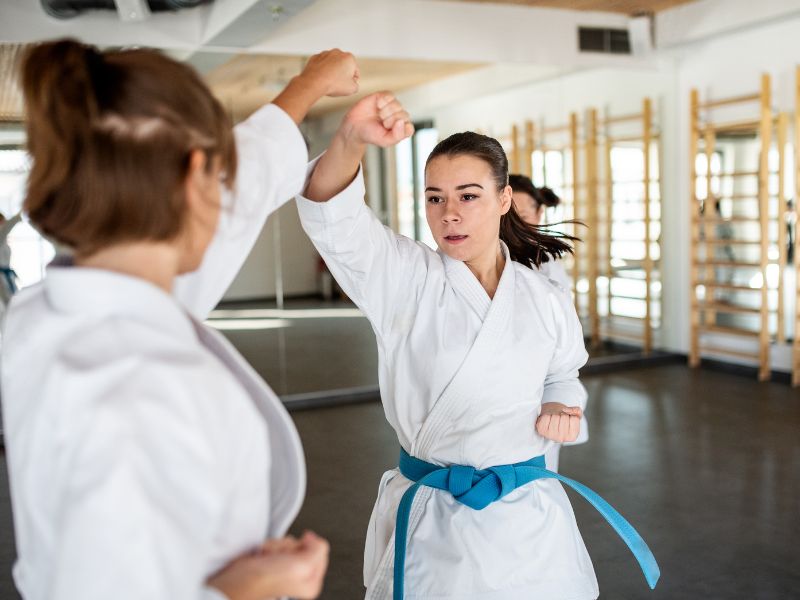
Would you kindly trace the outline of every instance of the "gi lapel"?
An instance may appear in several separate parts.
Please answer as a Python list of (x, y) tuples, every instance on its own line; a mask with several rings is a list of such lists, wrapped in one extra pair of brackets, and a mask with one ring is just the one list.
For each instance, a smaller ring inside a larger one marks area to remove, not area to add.
[(464, 263), (450, 258), (443, 255), (448, 281), (469, 306), (484, 318), (481, 329), (462, 363), (432, 409), (412, 445), (410, 455), (430, 462), (435, 442), (441, 433), (449, 426), (451, 413), (457, 405), (468, 400), (471, 390), (480, 385), (481, 363), (484, 358), (492, 353), (501, 341), (501, 334), (512, 314), (515, 285), (515, 276), (514, 267), (510, 259), (507, 246), (501, 241), (501, 248), (506, 257), (506, 263), (494, 299), (490, 300), (480, 283)]

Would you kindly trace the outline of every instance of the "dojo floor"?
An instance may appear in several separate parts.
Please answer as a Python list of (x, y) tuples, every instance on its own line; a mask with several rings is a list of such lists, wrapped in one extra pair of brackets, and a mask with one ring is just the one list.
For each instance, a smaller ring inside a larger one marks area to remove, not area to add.
[[(602, 361), (621, 352), (613, 348), (594, 355), (583, 381), (589, 390), (590, 442), (562, 451), (561, 471), (598, 491), (636, 525), (652, 547), (662, 567), (662, 579), (656, 591), (649, 591), (625, 545), (584, 501), (571, 494), (576, 515), (597, 572), (603, 600), (650, 599), (790, 600), (800, 596), (800, 393), (784, 383), (757, 383), (754, 378), (707, 369), (691, 370), (673, 360), (646, 367), (633, 361), (626, 370), (612, 370)], [(308, 497), (295, 526), (298, 532), (310, 527), (332, 542), (331, 565), (322, 599), (339, 600), (362, 598), (361, 563), (364, 534), (380, 474), (395, 463), (398, 443), (384, 419), (381, 405), (366, 394), (358, 404), (293, 411), (293, 415), (305, 444), (309, 474)], [(226, 330), (229, 337), (279, 393), (300, 407), (310, 397), (318, 403), (325, 385), (351, 395), (375, 386), (374, 342), (368, 324), (356, 316), (317, 315), (289, 315), (279, 327), (269, 325), (257, 330)], [(14, 553), (4, 456), (0, 477), (0, 600), (16, 598), (10, 576)], [(272, 312), (250, 317), (256, 321), (277, 319)], [(298, 305), (290, 308), (324, 308)]]

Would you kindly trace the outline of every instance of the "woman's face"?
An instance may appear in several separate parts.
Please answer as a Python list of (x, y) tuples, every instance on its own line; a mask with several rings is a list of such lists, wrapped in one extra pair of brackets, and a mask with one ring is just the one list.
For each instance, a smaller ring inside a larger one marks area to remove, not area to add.
[(508, 212), (511, 205), (511, 187), (507, 186), (499, 192), (488, 163), (481, 159), (468, 155), (439, 156), (429, 162), (425, 175), (426, 218), (438, 247), (451, 258), (466, 262), (473, 262), (496, 254), (499, 247), (499, 232), (501, 216)]
[(513, 201), (515, 209), (519, 216), (527, 223), (533, 225), (540, 225), (544, 210), (544, 206), (540, 205), (531, 195), (525, 192), (513, 190)]

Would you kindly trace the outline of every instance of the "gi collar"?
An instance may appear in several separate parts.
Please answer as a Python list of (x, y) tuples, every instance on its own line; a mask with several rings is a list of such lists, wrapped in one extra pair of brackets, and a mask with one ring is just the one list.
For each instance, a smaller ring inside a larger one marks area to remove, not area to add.
[(43, 285), (47, 302), (58, 312), (97, 317), (116, 316), (141, 322), (159, 330), (187, 340), (196, 341), (197, 337), (189, 315), (182, 309), (174, 297), (155, 285), (143, 279), (106, 270), (64, 265), (49, 265)]

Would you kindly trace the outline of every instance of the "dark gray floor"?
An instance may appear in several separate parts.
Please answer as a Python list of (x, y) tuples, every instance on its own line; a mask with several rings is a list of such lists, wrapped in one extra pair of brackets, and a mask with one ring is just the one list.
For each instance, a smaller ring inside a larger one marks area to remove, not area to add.
[[(562, 472), (596, 489), (637, 527), (654, 550), (663, 572), (657, 590), (650, 591), (626, 547), (586, 502), (570, 493), (584, 538), (595, 565), (603, 599), (618, 600), (658, 599), (781, 600), (800, 599), (800, 393), (781, 383), (760, 384), (749, 378), (675, 365), (585, 377), (589, 395), (590, 442), (562, 451)], [(309, 468), (309, 496), (295, 526), (298, 532), (308, 527), (331, 539), (333, 551), (324, 600), (343, 600), (362, 597), (361, 566), (363, 538), (381, 472), (396, 463), (397, 443), (378, 403), (297, 412), (293, 415), (304, 440)]]

